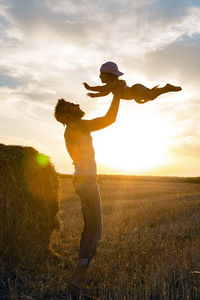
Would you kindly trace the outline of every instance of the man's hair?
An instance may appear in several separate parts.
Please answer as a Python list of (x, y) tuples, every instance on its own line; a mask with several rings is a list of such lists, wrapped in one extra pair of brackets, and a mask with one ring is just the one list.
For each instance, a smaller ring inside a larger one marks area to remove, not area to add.
[(54, 115), (57, 121), (62, 123), (64, 125), (66, 124), (64, 123), (62, 118), (60, 117), (63, 115), (64, 111), (64, 107), (66, 107), (66, 103), (68, 103), (65, 99), (61, 98), (62, 99), (58, 99), (58, 101), (55, 107)]
[[(58, 99), (58, 101), (56, 105), (54, 115), (57, 121), (65, 125), (67, 124), (67, 111), (70, 106), (70, 104), (74, 104), (70, 102), (69, 102), (62, 98), (60, 99)], [(72, 112), (71, 112), (69, 108), (68, 115), (68, 119), (69, 117), (69, 115), (74, 118), (79, 119), (81, 119), (85, 114), (86, 113), (81, 110), (79, 108), (79, 110)]]

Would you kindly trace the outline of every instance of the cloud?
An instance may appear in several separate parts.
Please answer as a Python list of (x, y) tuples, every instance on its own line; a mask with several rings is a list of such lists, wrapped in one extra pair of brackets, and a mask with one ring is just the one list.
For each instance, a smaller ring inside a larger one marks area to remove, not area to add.
[[(65, 97), (69, 100), (81, 103), (81, 107), (94, 117), (96, 113), (104, 113), (108, 103), (108, 98), (95, 102), (86, 98), (86, 92), (82, 85), (83, 80), (92, 84), (99, 83), (99, 68), (101, 64), (108, 60), (116, 61), (125, 74), (124, 78), (130, 84), (140, 82), (149, 86), (169, 82), (183, 85), (183, 92), (179, 95), (164, 96), (154, 106), (153, 102), (151, 108), (161, 115), (172, 113), (172, 128), (174, 125), (174, 139), (179, 140), (179, 145), (186, 147), (184, 138), (190, 135), (193, 139), (191, 143), (198, 149), (198, 120), (199, 100), (198, 90), (199, 84), (200, 22), (200, 8), (197, 1), (179, 0), (160, 1), (156, 0), (119, 1), (109, 0), (105, 2), (89, 0), (60, 0), (56, 1), (50, 0), (41, 1), (37, 0), (4, 1), (0, 0), (0, 45), (1, 49), (0, 66), (0, 101), (2, 105), (1, 117), (6, 127), (5, 132), (9, 133), (9, 137), (19, 134), (24, 126), (24, 141), (28, 136), (28, 131), (25, 124), (32, 127), (37, 123), (37, 129), (32, 130), (33, 140), (40, 144), (39, 137), (44, 140), (45, 132), (50, 128), (56, 140), (59, 131), (52, 124), (53, 107), (57, 98)], [(16, 130), (9, 128), (10, 121), (17, 124)], [(46, 144), (53, 142), (51, 139), (46, 138)], [(188, 110), (190, 112), (191, 124), (188, 120)], [(177, 124), (182, 126), (182, 131), (177, 129)], [(174, 107), (173, 101), (179, 99)], [(187, 155), (193, 155), (191, 150)]]
[[(199, 52), (200, 54), (200, 43), (193, 41), (188, 43), (183, 40), (172, 43), (161, 49), (156, 50), (149, 53), (145, 54), (141, 60), (134, 61), (135, 67), (142, 70), (152, 81), (157, 80), (166, 81), (170, 81), (175, 80), (175, 82), (180, 84), (180, 85), (184, 83), (183, 89), (190, 86), (193, 86), (193, 91), (190, 92), (193, 94), (198, 92), (197, 86), (199, 85), (200, 77), (199, 71), (200, 67)], [(130, 59), (129, 56), (126, 61)]]
[[(128, 61), (130, 62), (141, 58), (144, 54), (163, 49), (184, 35), (192, 35), (200, 31), (197, 25), (200, 13), (199, 8), (195, 7), (189, 9), (185, 7), (185, 13), (184, 17), (178, 15), (178, 18), (169, 20), (163, 18), (163, 9), (159, 11), (156, 5), (157, 1), (140, 1), (128, 2), (125, 6), (124, 2), (118, 2), (108, 1), (106, 5), (99, 1), (81, 1), (81, 4), (74, 1), (60, 1), (56, 2), (48, 1), (44, 2), (36, 1), (11, 1), (12, 5), (5, 7), (2, 14), (8, 23), (3, 29), (4, 34), (1, 40), (3, 50), (3, 54), (0, 60), (0, 65), (4, 74), (18, 78), (23, 78), (23, 80), (43, 82), (52, 77), (57, 78), (61, 80), (59, 73), (66, 71), (75, 73), (82, 69), (82, 72), (94, 74), (95, 67), (97, 70), (103, 61), (111, 58), (123, 63)], [(149, 5), (155, 4), (155, 8), (149, 10)]]

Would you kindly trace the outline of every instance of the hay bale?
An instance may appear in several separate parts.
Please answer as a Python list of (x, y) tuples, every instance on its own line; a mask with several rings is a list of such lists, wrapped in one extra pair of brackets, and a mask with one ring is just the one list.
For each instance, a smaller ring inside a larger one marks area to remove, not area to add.
[(34, 263), (40, 261), (48, 251), (50, 239), (50, 236), (54, 229), (58, 229), (60, 224), (58, 213), (59, 211), (58, 188), (58, 176), (53, 166), (50, 162), (48, 157), (40, 153), (33, 148), (29, 147), (15, 146), (9, 146), (0, 144), (0, 253), (5, 261), (19, 261), (25, 264)]

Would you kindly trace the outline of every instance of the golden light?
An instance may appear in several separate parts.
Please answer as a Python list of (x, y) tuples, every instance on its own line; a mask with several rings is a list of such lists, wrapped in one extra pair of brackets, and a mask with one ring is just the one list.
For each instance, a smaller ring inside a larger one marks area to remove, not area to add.
[(163, 122), (160, 117), (156, 116), (156, 113), (143, 112), (142, 114), (127, 114), (121, 117), (118, 122), (100, 133), (95, 134), (94, 139), (94, 143), (96, 154), (96, 158), (98, 165), (101, 169), (109, 169), (116, 173), (130, 174), (143, 172), (167, 165), (171, 159), (170, 154), (171, 132), (170, 125), (166, 126), (166, 122)]

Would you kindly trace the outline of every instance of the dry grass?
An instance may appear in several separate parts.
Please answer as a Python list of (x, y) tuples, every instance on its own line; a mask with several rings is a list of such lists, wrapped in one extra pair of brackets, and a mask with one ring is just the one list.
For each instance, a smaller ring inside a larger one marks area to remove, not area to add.
[(27, 267), (28, 263), (33, 269), (35, 262), (47, 254), (51, 235), (55, 228), (59, 227), (59, 221), (57, 214), (59, 210), (58, 187), (58, 176), (53, 166), (50, 162), (48, 157), (38, 152), (34, 149), (30, 147), (14, 146), (9, 146), (0, 144), (0, 251), (6, 271), (14, 265), (20, 264)]
[[(99, 181), (102, 199), (104, 233), (96, 255), (90, 268), (89, 286), (93, 292), (97, 294), (99, 299), (195, 299), (200, 299), (200, 182), (199, 178), (193, 179), (179, 178), (129, 177), (100, 176)], [(80, 233), (83, 225), (79, 200), (73, 189), (71, 176), (60, 176), (62, 193), (61, 204), (62, 229), (59, 235), (55, 233), (52, 237), (52, 247), (61, 257), (57, 263), (51, 259), (31, 272), (19, 267), (10, 278), (8, 283), (5, 277), (0, 281), (5, 285), (3, 295), (9, 289), (12, 293), (12, 299), (61, 299), (71, 299), (68, 289), (68, 284), (77, 261)]]

